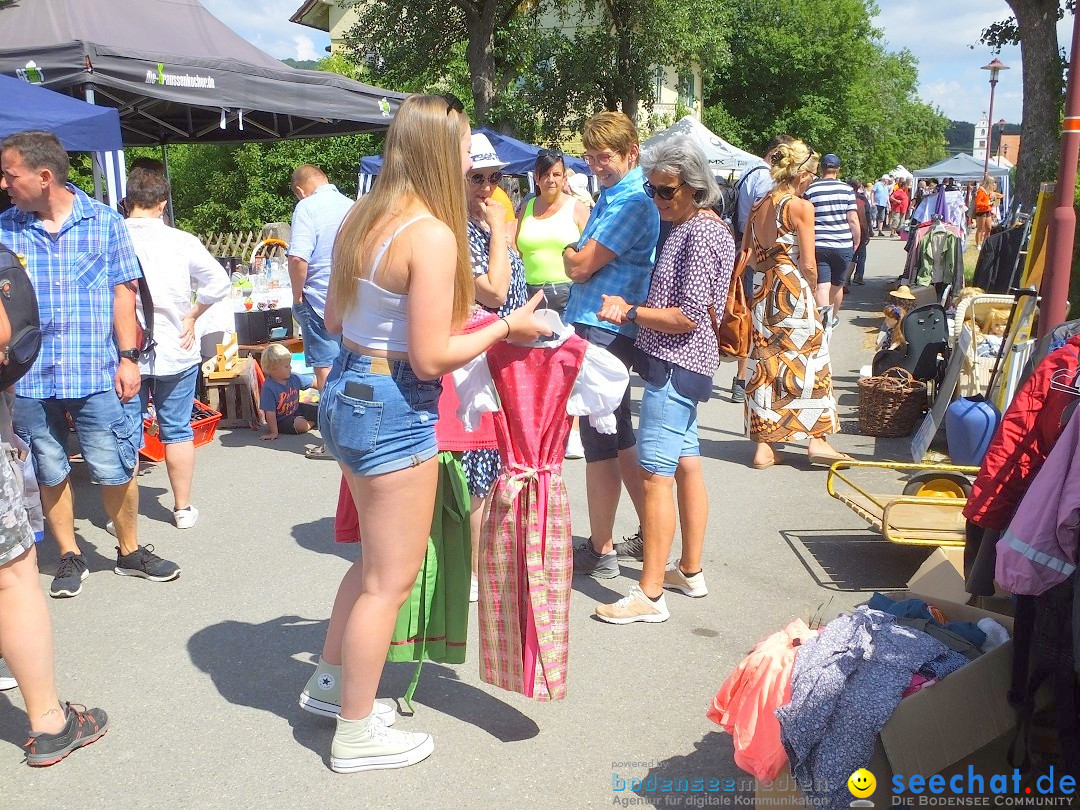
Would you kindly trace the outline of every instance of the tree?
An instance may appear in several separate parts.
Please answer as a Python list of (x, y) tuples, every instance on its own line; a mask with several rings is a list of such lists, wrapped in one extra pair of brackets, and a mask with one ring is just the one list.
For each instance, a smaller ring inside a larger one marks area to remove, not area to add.
[(500, 123), (492, 119), (492, 110), (498, 95), (504, 92), (516, 78), (522, 63), (522, 53), (526, 53), (536, 9), (525, 0), (347, 0), (356, 10), (359, 20), (345, 38), (347, 50), (353, 61), (364, 66), (375, 82), (406, 91), (448, 89), (446, 76), (453, 77), (450, 83), (460, 85), (462, 63), (466, 69), (475, 120), (482, 124)]
[(1066, 12), (1075, 13), (1075, 0), (1015, 0), (1006, 0), (1015, 17), (996, 23), (984, 30), (981, 41), (994, 47), (996, 53), (1005, 44), (1020, 44), (1023, 63), (1022, 87), (1023, 97), (1021, 141), (1022, 149), (1017, 168), (1015, 196), (1029, 206), (1035, 202), (1040, 182), (1056, 179), (1059, 160), (1060, 137), (1059, 133), (1064, 86), (1064, 65), (1058, 42), (1056, 24)]
[(872, 22), (874, 7), (866, 0), (832, 0), (828, 14), (821, 14), (817, 0), (733, 0), (732, 12), (739, 21), (740, 36), (731, 39), (731, 65), (708, 78), (705, 121), (723, 136), (758, 155), (776, 133), (786, 132), (804, 139), (819, 152), (834, 152), (842, 157), (845, 174), (870, 176), (893, 168), (899, 163), (925, 165), (944, 156), (946, 117), (917, 98), (917, 62), (909, 52), (887, 53)]

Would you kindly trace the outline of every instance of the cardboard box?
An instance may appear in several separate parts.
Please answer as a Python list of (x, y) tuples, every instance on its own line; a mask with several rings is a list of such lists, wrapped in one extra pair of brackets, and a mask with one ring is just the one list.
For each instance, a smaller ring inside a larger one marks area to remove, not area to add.
[[(937, 683), (902, 700), (881, 732), (868, 768), (875, 776), (879, 788), (872, 798), (876, 807), (886, 807), (891, 800), (890, 784), (893, 774), (930, 776), (942, 772), (1007, 734), (1015, 727), (1016, 717), (1007, 700), (1012, 674), (1013, 645), (1011, 641), (986, 653)], [(949, 621), (974, 621), (990, 616), (1012, 632), (1013, 620), (1009, 617), (966, 605), (967, 597), (962, 572), (964, 550), (957, 548), (935, 550), (910, 581), (907, 591), (893, 596), (898, 599), (918, 597), (940, 608)], [(792, 781), (781, 776), (775, 784), (757, 782), (756, 797), (758, 807), (797, 804), (801, 794)], [(1008, 767), (1002, 763), (1000, 773)]]

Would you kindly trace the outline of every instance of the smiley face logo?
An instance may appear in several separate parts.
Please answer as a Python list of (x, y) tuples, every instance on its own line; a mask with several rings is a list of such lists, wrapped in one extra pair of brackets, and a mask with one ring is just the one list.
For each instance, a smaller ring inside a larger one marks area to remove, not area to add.
[(864, 767), (851, 774), (848, 781), (848, 788), (852, 795), (860, 799), (869, 797), (875, 792), (876, 786), (876, 777)]

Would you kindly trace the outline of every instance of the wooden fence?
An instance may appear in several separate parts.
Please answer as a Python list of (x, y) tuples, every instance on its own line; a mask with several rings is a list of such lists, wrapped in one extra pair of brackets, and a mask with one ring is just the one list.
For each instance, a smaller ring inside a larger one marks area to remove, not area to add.
[(272, 223), (264, 226), (260, 231), (253, 230), (231, 233), (213, 233), (199, 236), (211, 255), (218, 257), (239, 257), (242, 261), (246, 262), (250, 259), (252, 252), (263, 238), (276, 238), (281, 239), (288, 243), (291, 235), (288, 223)]

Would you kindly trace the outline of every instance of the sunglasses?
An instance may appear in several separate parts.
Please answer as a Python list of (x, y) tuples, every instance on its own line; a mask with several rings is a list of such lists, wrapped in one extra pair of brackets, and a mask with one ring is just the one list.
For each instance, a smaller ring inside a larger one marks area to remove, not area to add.
[(662, 200), (668, 201), (672, 200), (680, 188), (686, 185), (684, 181), (675, 186), (655, 186), (646, 180), (643, 184), (643, 188), (646, 194), (650, 198), (658, 197)]
[(496, 171), (489, 174), (478, 172), (470, 173), (467, 177), (470, 184), (478, 186), (487, 183), (498, 184), (503, 177), (502, 171)]
[(815, 151), (810, 147), (809, 153), (806, 159), (797, 167), (797, 171), (801, 171), (804, 166), (816, 155)]
[(455, 112), (464, 114), (465, 110), (463, 103), (457, 96), (451, 93), (446, 93), (438, 95), (446, 102), (448, 108), (446, 113)]

